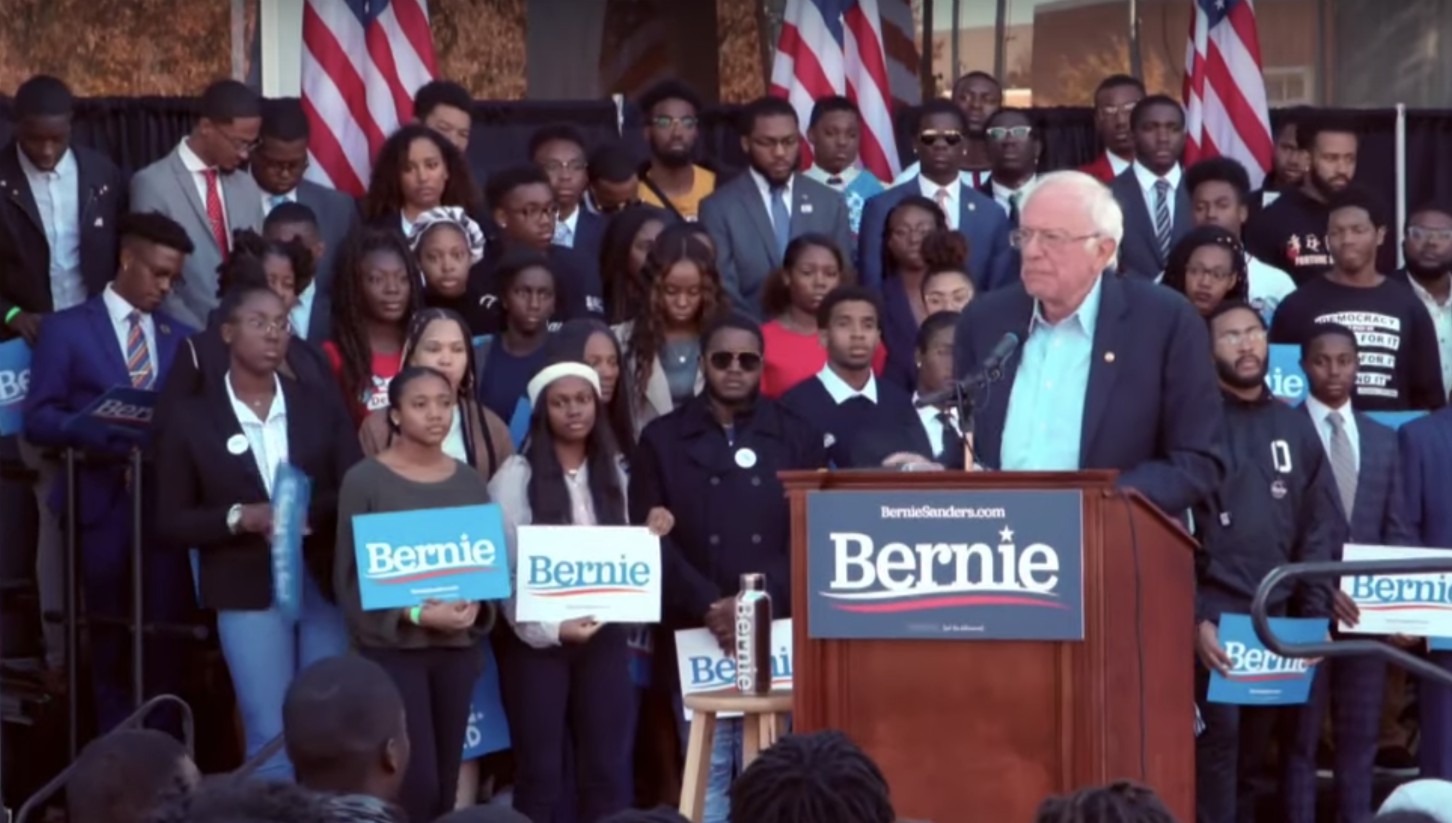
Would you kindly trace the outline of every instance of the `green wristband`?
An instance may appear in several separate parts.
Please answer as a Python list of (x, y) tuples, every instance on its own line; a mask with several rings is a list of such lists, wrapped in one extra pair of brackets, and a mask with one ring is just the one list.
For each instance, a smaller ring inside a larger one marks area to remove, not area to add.
[(422, 606), (414, 606), (408, 610), (408, 617), (410, 621), (416, 625), (419, 625), (421, 620)]
[(15, 317), (22, 313), (22, 309), (18, 306), (14, 306), (4, 315), (4, 322), (7, 326), (12, 322)]

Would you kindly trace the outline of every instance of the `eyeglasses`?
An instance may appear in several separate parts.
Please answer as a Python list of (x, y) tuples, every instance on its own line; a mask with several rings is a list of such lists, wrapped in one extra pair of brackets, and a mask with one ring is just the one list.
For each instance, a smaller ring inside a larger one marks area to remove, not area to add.
[(734, 363), (738, 363), (743, 371), (750, 372), (756, 372), (762, 365), (762, 355), (755, 352), (741, 352), (718, 351), (710, 353), (708, 361), (713, 369), (720, 371), (728, 370)]
[(674, 117), (661, 115), (654, 117), (649, 121), (654, 128), (665, 130), (678, 125), (682, 128), (687, 130), (696, 129), (699, 123), (699, 118), (695, 116)]
[(518, 217), (524, 220), (529, 221), (537, 220), (546, 217), (552, 219), (556, 218), (559, 212), (559, 207), (555, 204), (550, 204), (546, 206), (530, 205), (520, 208), (509, 210)]
[(1267, 338), (1267, 332), (1263, 327), (1246, 331), (1226, 331), (1217, 336), (1217, 341), (1231, 347), (1237, 347), (1247, 342), (1254, 344), (1264, 342)]
[(928, 130), (920, 133), (918, 139), (920, 143), (926, 146), (945, 144), (949, 146), (957, 146), (963, 139), (963, 132), (956, 130)]
[(1187, 266), (1186, 271), (1186, 277), (1207, 277), (1218, 282), (1224, 282), (1233, 278), (1237, 273), (1230, 269), (1223, 269), (1211, 268), (1200, 266)]
[(1065, 232), (1054, 230), (1019, 229), (1009, 232), (1009, 238), (1011, 246), (1016, 249), (1023, 250), (1036, 239), (1047, 249), (1053, 251), (1061, 250), (1069, 244), (1099, 237), (1099, 233), (1092, 233), (1081, 235), (1071, 235)]
[(1452, 229), (1436, 229), (1417, 226), (1409, 226), (1406, 230), (1406, 235), (1408, 239), (1418, 242), (1433, 240), (1441, 242), (1452, 242)]
[(579, 173), (586, 171), (588, 164), (584, 161), (577, 160), (568, 162), (554, 161), (544, 162), (541, 166), (542, 170), (548, 174), (557, 174), (564, 171)]
[(994, 141), (1002, 141), (1010, 137), (1020, 140), (1025, 140), (1029, 138), (1033, 132), (1032, 126), (1014, 126), (1012, 127), (991, 127), (986, 130), (987, 135)]
[(229, 134), (219, 126), (215, 127), (216, 132), (226, 139), (235, 150), (240, 153), (249, 153), (255, 150), (260, 144), (261, 139), (248, 139), (234, 136)]
[(241, 320), (241, 325), (250, 331), (258, 333), (287, 335), (291, 333), (292, 326), (288, 319), (269, 321), (257, 316), (249, 316)]

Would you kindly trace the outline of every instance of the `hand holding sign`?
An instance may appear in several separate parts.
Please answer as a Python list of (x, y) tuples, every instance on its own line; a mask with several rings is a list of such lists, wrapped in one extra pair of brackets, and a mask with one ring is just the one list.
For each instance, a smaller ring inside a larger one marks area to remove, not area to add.
[(1197, 652), (1202, 663), (1207, 669), (1225, 675), (1230, 671), (1233, 662), (1220, 644), (1217, 624), (1207, 620), (1200, 623), (1197, 628)]
[(569, 619), (559, 624), (559, 636), (562, 643), (583, 644), (588, 642), (605, 624), (591, 617)]
[(650, 533), (658, 537), (666, 536), (673, 528), (675, 520), (673, 514), (666, 508), (657, 506), (651, 509), (647, 516), (646, 525)]
[(273, 528), (273, 513), (271, 503), (255, 503), (241, 506), (241, 515), (238, 527), (238, 532), (256, 534), (271, 535)]
[(734, 655), (735, 647), (735, 597), (725, 597), (712, 604), (705, 617), (705, 625), (726, 653)]
[(425, 602), (421, 608), (418, 621), (419, 625), (438, 631), (455, 632), (464, 630), (472, 626), (477, 618), (479, 605), (477, 602), (457, 600), (449, 601), (430, 600)]
[(1347, 626), (1354, 627), (1360, 622), (1360, 611), (1356, 604), (1347, 593), (1339, 589), (1333, 589), (1333, 615), (1339, 623)]

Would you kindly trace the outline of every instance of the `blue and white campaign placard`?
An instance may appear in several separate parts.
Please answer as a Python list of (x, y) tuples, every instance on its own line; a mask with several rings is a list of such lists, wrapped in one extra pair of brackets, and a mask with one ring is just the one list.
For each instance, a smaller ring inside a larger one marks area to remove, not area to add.
[(660, 621), (662, 564), (659, 538), (644, 527), (624, 526), (520, 526), (517, 531), (517, 618), (522, 621), (560, 621), (588, 616), (602, 622), (655, 623)]
[(19, 433), (23, 429), (22, 407), (28, 392), (31, 361), (31, 349), (22, 338), (0, 343), (0, 437)]
[[(1341, 625), (1340, 630), (1345, 633), (1372, 634), (1402, 634), (1416, 636), (1452, 637), (1452, 573), (1431, 574), (1342, 576), (1341, 589), (1356, 603), (1361, 617), (1355, 627)], [(1343, 560), (1446, 559), (1452, 555), (1452, 550), (1408, 547), (1347, 544), (1343, 552)]]
[[(706, 627), (675, 631), (678, 669), (682, 695), (732, 688), (736, 687), (736, 659), (722, 650), (714, 635)], [(791, 617), (773, 620), (771, 628), (772, 688), (790, 688), (793, 681), (793, 646)], [(741, 717), (740, 713), (720, 713), (720, 717)], [(690, 709), (683, 709), (685, 719), (689, 721), (692, 715)]]
[[(1209, 702), (1248, 705), (1293, 705), (1306, 703), (1316, 668), (1307, 659), (1282, 657), (1266, 649), (1255, 632), (1249, 615), (1223, 614), (1219, 624), (1219, 641), (1232, 663), (1228, 676), (1212, 671), (1207, 696)], [(1269, 622), (1276, 636), (1295, 643), (1320, 642), (1326, 640), (1329, 622), (1325, 619), (1271, 618)]]
[(96, 431), (102, 436), (120, 434), (139, 439), (145, 436), (150, 427), (159, 393), (152, 390), (121, 386), (109, 390), (67, 421), (63, 426), (70, 431)]
[(497, 662), (487, 638), (482, 644), (484, 659), (484, 668), (475, 685), (471, 698), (462, 758), (462, 762), (467, 762), (495, 752), (508, 749), (511, 745), (509, 727), (502, 705)]
[(1292, 404), (1303, 402), (1308, 393), (1308, 383), (1300, 363), (1301, 355), (1300, 346), (1292, 344), (1270, 344), (1268, 348), (1267, 374), (1265, 379), (1267, 386), (1275, 397)]
[(1394, 430), (1398, 429), (1404, 425), (1428, 414), (1425, 410), (1416, 410), (1412, 411), (1386, 412), (1368, 412), (1366, 416)]
[(858, 492), (826, 491), (807, 494), (809, 636), (818, 638), (1018, 640), (1083, 640), (1082, 492), (1076, 491), (904, 491)]
[(353, 519), (354, 543), (363, 609), (409, 608), (431, 600), (497, 600), (509, 597), (510, 590), (502, 515), (497, 504), (356, 515)]
[(273, 531), (271, 545), (274, 603), (285, 618), (295, 621), (301, 613), (304, 569), (302, 546), (310, 502), (311, 482), (309, 477), (291, 464), (285, 462), (278, 464), (272, 487)]

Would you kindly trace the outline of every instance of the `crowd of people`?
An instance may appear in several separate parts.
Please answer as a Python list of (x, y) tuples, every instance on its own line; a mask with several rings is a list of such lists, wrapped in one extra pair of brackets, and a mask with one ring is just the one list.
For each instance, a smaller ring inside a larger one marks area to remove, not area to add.
[[(162, 820), (229, 820), (239, 807), (292, 809), (290, 820), (376, 820), (356, 794), (397, 805), (401, 820), (431, 821), (496, 795), (532, 822), (666, 819), (627, 814), (652, 706), (661, 703), (684, 739), (671, 629), (705, 627), (729, 650), (739, 576), (763, 572), (779, 616), (791, 614), (788, 510), (778, 471), (879, 467), (1121, 471), (1121, 482), (1188, 524), (1201, 544), (1195, 630), (1185, 645), (1197, 664), (1199, 819), (1245, 822), (1262, 795), (1275, 733), (1285, 819), (1312, 821), (1323, 717), (1329, 714), (1341, 819), (1369, 818), (1373, 769), (1412, 767), (1406, 682), (1376, 659), (1337, 659), (1319, 666), (1310, 703), (1277, 710), (1206, 701), (1208, 675), (1229, 665), (1216, 631), (1221, 614), (1244, 613), (1263, 574), (1285, 561), (1338, 558), (1342, 543), (1452, 546), (1452, 509), (1436, 503), (1452, 450), (1452, 412), (1434, 414), (1393, 432), (1364, 413), (1442, 409), (1452, 385), (1452, 212), (1435, 204), (1410, 210), (1402, 272), (1379, 271), (1387, 210), (1356, 184), (1357, 129), (1332, 117), (1295, 118), (1279, 133), (1275, 170), (1258, 191), (1237, 161), (1217, 157), (1184, 169), (1185, 110), (1128, 76), (1106, 78), (1093, 100), (1104, 152), (1081, 170), (1043, 169), (1044, 125), (1033, 111), (1004, 107), (998, 82), (974, 72), (917, 113), (914, 163), (898, 180), (877, 180), (858, 163), (859, 113), (847, 98), (822, 98), (804, 124), (787, 101), (767, 96), (743, 108), (739, 129), (749, 168), (732, 177), (704, 165), (696, 145), (702, 102), (689, 87), (667, 81), (644, 95), (646, 163), (615, 142), (592, 146), (568, 123), (540, 128), (529, 142), (530, 163), (477, 179), (466, 158), (472, 102), (460, 86), (437, 80), (416, 93), (415, 118), (385, 140), (361, 202), (307, 180), (309, 122), (298, 100), (264, 100), (237, 81), (207, 87), (190, 134), (127, 182), (108, 159), (70, 141), (73, 98), (62, 80), (38, 75), (15, 93), (16, 135), (0, 162), (0, 324), (34, 348), (21, 444), (42, 516), (36, 563), (42, 609), (60, 611), (62, 524), (78, 530), (93, 698), (101, 733), (130, 711), (126, 618), (134, 496), (143, 500), (145, 619), (180, 623), (199, 607), (213, 614), (250, 758), (285, 733), (288, 747), (256, 769), (265, 787), (225, 784), (191, 793)], [(519, 621), (512, 600), (364, 610), (354, 561), (353, 516), (492, 503), (501, 506), (510, 543), (518, 525), (644, 525), (661, 538), (665, 574), (661, 625), (643, 630), (586, 620)], [(740, 777), (741, 721), (723, 721), (714, 739), (706, 821), (891, 821), (887, 795), (850, 809), (848, 793), (781, 811), (820, 758), (849, 771), (820, 785), (883, 784), (878, 771), (838, 735), (787, 737)], [(273, 486), (284, 463), (310, 477), (301, 603), (283, 609), (272, 580)], [(461, 763), (471, 696), (487, 660), (495, 660), (511, 740), (509, 765)], [(972, 431), (953, 402), (917, 406), (987, 359), (1007, 332), (1022, 337), (1003, 389), (982, 400)], [(1044, 820), (1169, 820), (1143, 789), (1122, 786), (1046, 805)], [(1452, 779), (1452, 693), (1423, 682), (1419, 701), (1421, 775)], [(152, 424), (142, 441), (76, 419), (116, 385), (156, 393)], [(1300, 408), (1275, 401), (1266, 385), (1270, 343), (1297, 344), (1309, 394)], [(1271, 603), (1275, 613), (1357, 620), (1356, 606), (1325, 583), (1311, 583)], [(184, 657), (163, 632), (148, 639), (145, 682), (151, 693), (175, 691)], [(171, 760), (181, 783), (195, 782), (174, 749), (150, 737), (133, 765)], [(76, 497), (67, 499), (58, 461), (68, 447), (85, 452)], [(68, 667), (59, 626), (44, 638), (51, 672)], [(654, 686), (631, 679), (632, 655), (652, 651)], [(301, 816), (302, 808), (351, 803), (353, 817)], [(122, 459), (139, 447), (148, 461), (139, 479)], [(293, 781), (334, 798), (312, 801), (285, 785)], [(802, 132), (815, 160), (802, 170)]]

